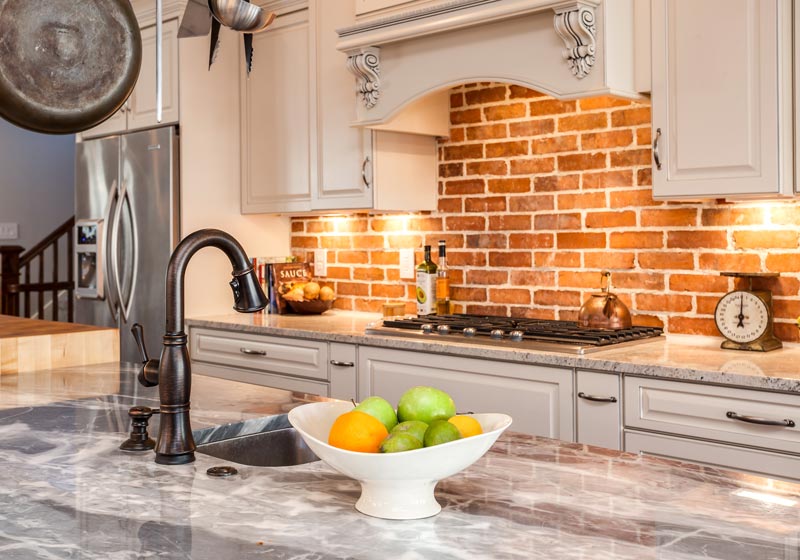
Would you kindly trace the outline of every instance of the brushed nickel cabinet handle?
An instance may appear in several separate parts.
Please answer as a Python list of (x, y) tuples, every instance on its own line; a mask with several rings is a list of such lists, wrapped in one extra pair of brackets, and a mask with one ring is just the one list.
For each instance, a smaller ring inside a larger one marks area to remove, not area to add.
[(335, 366), (342, 367), (353, 367), (355, 366), (354, 362), (347, 362), (335, 360), (330, 360), (330, 364)]
[(246, 355), (262, 356), (266, 356), (267, 355), (266, 351), (260, 350), (254, 350), (246, 348), (240, 348), (240, 352)]
[(579, 398), (594, 402), (613, 403), (617, 402), (617, 398), (613, 396), (607, 397), (603, 397), (591, 395), (588, 395), (582, 392), (579, 392), (578, 395)]
[(743, 422), (761, 425), (789, 427), (795, 427), (795, 422), (790, 419), (777, 420), (741, 415), (733, 411), (727, 411), (726, 416), (731, 419)]
[(657, 168), (659, 171), (662, 167), (659, 150), (659, 141), (661, 134), (661, 129), (657, 127), (655, 139), (653, 141), (653, 145), (652, 149), (653, 153), (653, 157)]

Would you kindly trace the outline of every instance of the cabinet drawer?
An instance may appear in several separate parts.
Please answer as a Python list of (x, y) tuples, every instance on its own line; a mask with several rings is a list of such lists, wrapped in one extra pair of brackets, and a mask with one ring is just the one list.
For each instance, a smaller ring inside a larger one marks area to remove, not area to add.
[(772, 426), (749, 423), (730, 417), (736, 415), (779, 422), (786, 420), (800, 423), (800, 397), (791, 395), (650, 379), (626, 377), (624, 394), (625, 426), (715, 440), (800, 454), (800, 428), (782, 425)]
[(328, 343), (249, 334), (231, 333), (209, 329), (192, 329), (190, 345), (191, 358), (196, 361), (217, 364), (224, 366), (276, 373), (280, 374), (328, 380)]
[(673, 459), (683, 460), (705, 465), (741, 471), (774, 478), (781, 478), (796, 482), (800, 476), (800, 457), (732, 446), (719, 443), (706, 442), (665, 435), (631, 432), (625, 432), (625, 450), (629, 452), (641, 453)]
[(610, 374), (585, 371), (578, 371), (576, 380), (577, 390), (577, 442), (620, 450), (622, 445), (621, 438), (622, 430), (621, 415), (620, 376), (616, 374)]

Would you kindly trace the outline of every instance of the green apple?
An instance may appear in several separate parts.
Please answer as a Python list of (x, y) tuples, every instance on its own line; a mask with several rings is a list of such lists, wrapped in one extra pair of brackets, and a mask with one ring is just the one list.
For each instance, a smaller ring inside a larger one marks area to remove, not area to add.
[(390, 453), (406, 451), (422, 448), (423, 442), (407, 432), (394, 432), (384, 439), (379, 448), (380, 453)]
[(453, 399), (445, 392), (432, 387), (416, 386), (406, 391), (401, 397), (398, 403), (397, 413), (400, 422), (416, 420), (429, 424), (435, 420), (446, 420), (456, 414), (456, 409)]
[(428, 447), (445, 443), (461, 439), (461, 434), (457, 427), (453, 424), (445, 420), (435, 420), (430, 425), (424, 436), (424, 446)]
[(375, 396), (370, 396), (359, 403), (354, 409), (363, 412), (372, 416), (381, 422), (386, 427), (387, 432), (391, 432), (398, 422), (397, 416), (394, 409), (390, 403), (381, 397)]
[(425, 433), (428, 428), (427, 424), (423, 422), (414, 420), (398, 423), (392, 430), (390, 434), (399, 433), (408, 433), (415, 437), (421, 442), (424, 440)]

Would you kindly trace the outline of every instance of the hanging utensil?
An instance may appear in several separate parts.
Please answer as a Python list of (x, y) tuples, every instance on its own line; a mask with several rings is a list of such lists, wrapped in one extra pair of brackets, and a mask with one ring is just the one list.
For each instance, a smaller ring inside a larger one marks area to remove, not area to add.
[(578, 322), (579, 326), (586, 328), (592, 328), (616, 330), (630, 328), (632, 324), (631, 314), (626, 305), (614, 294), (610, 292), (611, 286), (611, 273), (604, 270), (601, 274), (601, 292), (593, 294), (584, 302), (579, 311)]
[(211, 32), (209, 56), (209, 69), (215, 60), (219, 50), (221, 26), (226, 26), (243, 34), (245, 62), (248, 76), (252, 68), (253, 54), (253, 43), (252, 34), (263, 31), (271, 25), (276, 18), (276, 14), (254, 5), (247, 0), (188, 0), (179, 32), (179, 37), (189, 37), (204, 36)]
[(247, 0), (209, 0), (209, 6), (213, 16), (223, 25), (237, 31), (248, 33), (257, 33), (264, 30), (274, 21), (276, 14), (272, 12), (267, 12), (262, 8), (252, 4)]
[(141, 36), (134, 12), (128, 0), (49, 0), (45, 2), (32, 2), (28, 0), (0, 0), (0, 116), (21, 127), (38, 132), (64, 134), (80, 132), (96, 126), (114, 114), (125, 102), (133, 90), (140, 70), (142, 53)]

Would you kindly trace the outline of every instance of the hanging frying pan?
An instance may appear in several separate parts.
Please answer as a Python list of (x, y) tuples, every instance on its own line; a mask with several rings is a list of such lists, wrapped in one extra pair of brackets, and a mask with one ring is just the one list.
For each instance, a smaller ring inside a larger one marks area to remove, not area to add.
[(76, 133), (93, 127), (110, 117), (124, 104), (134, 87), (140, 70), (142, 53), (141, 36), (134, 12), (128, 0), (0, 0), (0, 116), (17, 125), (38, 132), (57, 134)]

